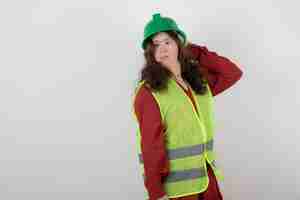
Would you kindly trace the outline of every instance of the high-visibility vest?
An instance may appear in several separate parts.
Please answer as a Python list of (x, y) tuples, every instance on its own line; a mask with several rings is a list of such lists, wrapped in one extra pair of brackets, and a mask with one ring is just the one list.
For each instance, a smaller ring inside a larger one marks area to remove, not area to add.
[[(163, 183), (165, 191), (170, 199), (204, 192), (208, 186), (208, 179), (206, 162), (208, 162), (218, 180), (224, 180), (222, 172), (216, 167), (216, 156), (213, 148), (214, 138), (214, 124), (213, 101), (213, 97), (208, 84), (206, 82), (207, 92), (203, 95), (198, 95), (191, 88), (198, 112), (198, 115), (190, 99), (172, 77), (167, 80), (167, 89), (160, 91), (151, 91), (159, 107), (163, 123), (165, 127), (165, 144), (169, 161), (170, 170), (169, 174)], [(140, 165), (143, 176), (145, 179), (143, 161), (141, 151), (141, 136), (139, 127), (136, 132)], [(145, 82), (141, 82), (135, 90), (135, 95), (144, 83)], [(149, 196), (146, 190), (146, 198)]]

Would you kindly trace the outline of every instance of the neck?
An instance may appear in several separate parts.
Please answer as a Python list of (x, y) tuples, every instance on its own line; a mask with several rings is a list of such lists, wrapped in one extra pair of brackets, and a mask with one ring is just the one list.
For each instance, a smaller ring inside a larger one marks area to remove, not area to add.
[(177, 62), (173, 64), (168, 67), (171, 72), (172, 73), (174, 77), (181, 78), (181, 66), (179, 62)]

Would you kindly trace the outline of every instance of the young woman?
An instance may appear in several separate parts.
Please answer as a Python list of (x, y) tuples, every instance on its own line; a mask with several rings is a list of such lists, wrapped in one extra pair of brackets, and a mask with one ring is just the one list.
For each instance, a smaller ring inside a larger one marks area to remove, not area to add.
[(230, 87), (241, 78), (242, 72), (237, 65), (228, 59), (209, 50), (205, 47), (187, 42), (185, 33), (179, 28), (173, 19), (154, 14), (152, 20), (147, 23), (144, 30), (144, 39), (142, 43), (145, 59), (145, 65), (141, 72), (141, 78), (135, 91), (134, 102), (134, 112), (138, 125), (137, 135), (140, 164), (149, 200), (198, 200), (202, 199), (209, 200), (223, 200), (222, 195), (219, 190), (217, 180), (222, 180), (223, 176), (216, 164), (217, 157), (213, 149), (214, 128), (213, 97)]

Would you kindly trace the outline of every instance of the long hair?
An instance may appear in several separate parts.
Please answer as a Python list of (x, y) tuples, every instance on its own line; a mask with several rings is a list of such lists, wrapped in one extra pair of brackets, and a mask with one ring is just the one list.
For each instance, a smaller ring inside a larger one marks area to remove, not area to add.
[[(172, 31), (165, 31), (176, 43), (178, 47), (178, 60), (181, 66), (181, 75), (183, 79), (187, 81), (195, 92), (196, 93), (201, 95), (206, 93), (207, 89), (205, 85), (207, 81), (204, 75), (206, 73), (205, 69), (201, 67), (199, 63), (189, 48), (189, 45), (184, 47), (178, 36), (176, 32)], [(166, 89), (168, 79), (170, 78), (172, 74), (170, 70), (163, 66), (155, 60), (154, 54), (155, 50), (155, 46), (150, 38), (147, 42), (146, 48), (144, 52), (145, 63), (140, 73), (140, 81), (145, 81), (147, 87), (153, 90), (160, 91)]]

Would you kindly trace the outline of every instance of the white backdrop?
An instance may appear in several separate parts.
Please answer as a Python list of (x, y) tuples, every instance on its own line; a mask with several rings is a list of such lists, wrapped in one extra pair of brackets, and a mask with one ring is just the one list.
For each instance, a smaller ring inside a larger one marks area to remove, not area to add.
[(219, 154), (219, 162), (225, 174), (225, 181), (221, 186), (226, 200), (237, 200), (270, 199), (275, 200), (288, 199), (295, 200), (300, 198), (300, 179), (299, 166), (300, 140), (298, 123), (300, 95), (299, 88), (300, 46), (299, 3), (295, 1), (240, 1), (236, 0), (222, 1), (143, 1), (43, 0), (11, 1), (0, 1), (0, 183), (0, 198), (7, 200), (27, 199), (34, 200), (120, 199), (137, 200), (143, 199), (143, 186), (136, 153), (135, 123), (131, 114), (131, 94), (143, 62), (142, 50), (140, 46), (144, 25), (156, 11), (173, 18), (187, 34), (190, 41), (205, 46), (221, 55), (236, 60), (244, 73), (242, 79), (235, 85), (215, 98), (217, 125), (216, 147)]

